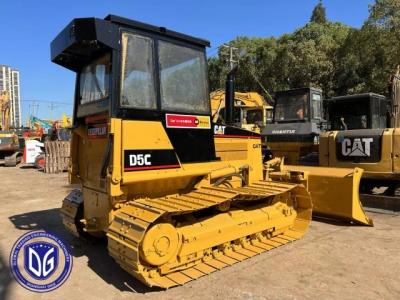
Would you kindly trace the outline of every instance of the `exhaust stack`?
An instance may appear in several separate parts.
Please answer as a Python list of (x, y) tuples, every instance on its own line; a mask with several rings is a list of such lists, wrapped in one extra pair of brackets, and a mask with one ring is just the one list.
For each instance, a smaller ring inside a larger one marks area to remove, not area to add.
[(389, 93), (391, 97), (391, 127), (396, 128), (399, 126), (400, 122), (399, 107), (400, 109), (400, 65), (398, 65), (396, 70), (394, 74), (391, 75), (389, 85)]
[(238, 67), (236, 66), (227, 74), (226, 79), (225, 100), (225, 120), (226, 124), (233, 124), (234, 122), (234, 106), (235, 84), (235, 78)]

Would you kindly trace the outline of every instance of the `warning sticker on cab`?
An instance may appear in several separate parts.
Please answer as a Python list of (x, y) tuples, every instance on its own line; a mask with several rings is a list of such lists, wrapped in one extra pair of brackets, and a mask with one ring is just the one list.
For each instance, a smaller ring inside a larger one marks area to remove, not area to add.
[(211, 125), (210, 116), (204, 116), (188, 115), (166, 114), (166, 127), (169, 128), (180, 128), (201, 129), (210, 129)]

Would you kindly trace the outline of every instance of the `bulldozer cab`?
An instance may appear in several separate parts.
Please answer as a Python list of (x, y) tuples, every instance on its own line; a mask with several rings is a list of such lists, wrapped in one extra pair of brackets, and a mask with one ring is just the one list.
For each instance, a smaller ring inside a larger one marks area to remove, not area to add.
[(317, 150), (316, 147), (323, 120), (322, 115), (322, 91), (314, 88), (300, 88), (275, 93), (275, 100), (272, 124), (268, 124), (264, 129), (262, 133), (274, 157), (285, 157), (288, 164), (298, 164), (301, 158)]
[(292, 133), (296, 135), (301, 134), (308, 134), (315, 131), (322, 120), (322, 91), (314, 88), (301, 88), (276, 92), (274, 105), (272, 125), (267, 128), (266, 133), (267, 135), (284, 134)]
[[(389, 151), (393, 142), (390, 136), (390, 132), (386, 130), (390, 125), (390, 101), (384, 96), (372, 93), (363, 93), (365, 94), (350, 95), (335, 97), (326, 101), (327, 125), (328, 131), (320, 136), (320, 161), (322, 165), (341, 166), (358, 166), (365, 168), (364, 164), (369, 164), (367, 169), (375, 165), (376, 170), (383, 165), (388, 169), (393, 169), (393, 164), (389, 155), (383, 154)], [(330, 139), (335, 139), (330, 142)]]
[(389, 117), (390, 101), (384, 96), (372, 93), (364, 93), (366, 94), (351, 95), (335, 97), (326, 101), (327, 129), (337, 131), (344, 130), (367, 129), (379, 129), (388, 128), (389, 126), (388, 122), (390, 121)]
[(198, 113), (204, 115), (210, 115), (210, 108), (207, 90), (205, 47), (209, 45), (208, 41), (194, 38), (153, 26), (111, 15), (104, 20), (91, 18), (83, 19), (76, 19), (65, 28), (52, 43), (52, 61), (76, 72), (77, 76), (74, 115), (74, 123), (79, 123), (86, 116), (106, 112), (109, 117), (122, 116), (126, 119), (156, 119), (165, 114), (177, 112), (186, 113)]
[(301, 88), (299, 89), (295, 89), (276, 92), (273, 119), (274, 124), (284, 123), (295, 123), (302, 122), (321, 121), (322, 117), (322, 91), (312, 88)]
[(365, 178), (384, 179), (390, 178), (393, 172), (397, 172), (398, 168), (395, 158), (397, 154), (396, 149), (399, 142), (397, 131), (390, 127), (390, 101), (384, 96), (372, 93), (364, 93), (364, 94), (341, 96), (327, 100), (327, 113), (328, 131), (320, 135), (320, 146), (319, 161), (322, 166), (343, 167), (352, 167), (357, 166), (364, 169)]
[[(87, 150), (88, 161), (77, 161), (76, 165), (92, 164), (88, 169), (97, 172), (105, 169), (111, 155), (109, 150), (116, 141), (112, 139), (112, 125), (108, 124), (111, 119), (130, 120), (138, 122), (154, 121), (152, 129), (142, 130), (161, 130), (161, 125), (168, 137), (159, 136), (159, 145), (165, 143), (162, 151), (153, 145), (139, 145), (143, 149), (134, 153), (127, 150), (134, 148), (132, 138), (124, 138), (124, 171), (130, 171), (139, 166), (130, 166), (130, 157), (134, 160), (151, 155), (152, 162), (140, 160), (140, 166), (148, 169), (157, 169), (168, 166), (179, 167), (179, 163), (210, 161), (215, 160), (213, 132), (211, 126), (205, 48), (210, 45), (207, 41), (158, 27), (111, 15), (103, 19), (91, 18), (75, 19), (56, 37), (51, 46), (52, 61), (77, 73), (73, 126), (85, 128), (87, 132), (81, 134), (88, 137), (88, 143), (97, 151)], [(84, 156), (81, 150), (79, 156)]]

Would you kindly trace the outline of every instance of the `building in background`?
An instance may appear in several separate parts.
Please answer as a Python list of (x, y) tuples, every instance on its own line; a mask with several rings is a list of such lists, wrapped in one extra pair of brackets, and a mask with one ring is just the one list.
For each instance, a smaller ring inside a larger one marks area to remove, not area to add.
[(4, 65), (0, 65), (0, 91), (8, 91), (10, 98), (10, 127), (21, 127), (22, 123), (21, 107), (20, 100), (20, 86), (19, 71), (11, 68), (11, 67)]

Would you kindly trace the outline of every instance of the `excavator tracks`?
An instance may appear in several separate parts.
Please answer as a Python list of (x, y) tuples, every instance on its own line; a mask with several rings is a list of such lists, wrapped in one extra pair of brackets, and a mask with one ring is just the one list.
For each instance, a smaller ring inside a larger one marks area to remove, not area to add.
[(108, 249), (111, 256), (128, 272), (147, 285), (168, 288), (188, 282), (256, 255), (296, 240), (303, 236), (311, 220), (312, 208), (310, 195), (303, 186), (289, 183), (266, 181), (260, 181), (251, 185), (239, 188), (213, 187), (202, 187), (185, 194), (170, 195), (165, 197), (153, 199), (140, 199), (129, 201), (120, 207), (108, 230)]

